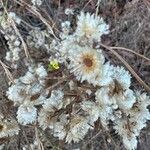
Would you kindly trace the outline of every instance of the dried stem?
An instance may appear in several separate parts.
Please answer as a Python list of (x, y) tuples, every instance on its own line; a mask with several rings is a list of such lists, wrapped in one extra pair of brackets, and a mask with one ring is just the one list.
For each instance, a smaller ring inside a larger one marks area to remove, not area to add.
[(146, 57), (145, 56), (138, 53), (133, 50), (127, 48), (121, 47), (109, 47), (112, 49), (122, 50), (130, 52), (146, 60), (150, 62), (150, 59)]
[(10, 82), (15, 83), (14, 80), (13, 76), (12, 75), (8, 69), (10, 67), (6, 66), (0, 59), (0, 64), (1, 64), (7, 76), (10, 81)]
[(98, 16), (98, 13), (101, 0), (98, 0), (96, 6), (97, 4), (96, 11), (96, 16)]
[(39, 136), (37, 127), (35, 127), (35, 136), (38, 143), (38, 150), (44, 150), (44, 148), (43, 144), (40, 139)]
[(56, 36), (54, 32), (52, 27), (51, 26), (49, 22), (48, 24), (48, 21), (43, 17), (42, 16), (37, 10), (38, 9), (33, 9), (33, 7), (27, 3), (21, 0), (20, 1), (14, 0), (15, 2), (22, 6), (26, 5), (24, 6), (27, 6), (25, 8), (30, 12), (36, 16), (47, 26), (51, 33), (54, 37), (55, 39), (59, 40)]

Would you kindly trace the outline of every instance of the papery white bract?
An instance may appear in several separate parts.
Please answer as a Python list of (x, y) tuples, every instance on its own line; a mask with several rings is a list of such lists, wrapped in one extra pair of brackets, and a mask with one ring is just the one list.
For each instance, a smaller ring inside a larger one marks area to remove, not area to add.
[(4, 119), (0, 119), (0, 138), (11, 136), (16, 135), (18, 134), (20, 129), (19, 128), (17, 121), (13, 119), (6, 119), (2, 118)]
[(112, 106), (113, 103), (112, 102), (109, 97), (108, 93), (108, 89), (106, 88), (100, 88), (102, 89), (98, 89), (95, 94), (96, 104), (99, 109), (99, 116), (101, 120), (101, 122), (103, 125), (103, 126), (107, 128), (107, 123), (111, 116), (113, 111)]
[(62, 108), (63, 104), (63, 99), (64, 93), (60, 90), (53, 90), (51, 93), (51, 97), (47, 99), (43, 105), (43, 107), (45, 110), (49, 110), (50, 112), (51, 108), (53, 110), (54, 109), (58, 109)]
[(112, 76), (113, 80), (116, 80), (120, 85), (123, 90), (128, 89), (130, 87), (131, 81), (131, 76), (129, 72), (122, 67), (116, 66), (118, 67), (114, 67), (112, 71), (113, 72)]
[(109, 32), (109, 25), (108, 25), (104, 22), (103, 18), (98, 17), (93, 14), (94, 15), (90, 15), (90, 13), (86, 13), (80, 12), (82, 13), (78, 16), (77, 27), (75, 34), (79, 37), (84, 37), (88, 38), (98, 41), (102, 40), (99, 38), (104, 34), (108, 34)]
[(17, 118), (19, 123), (23, 125), (28, 125), (26, 124), (34, 123), (36, 120), (37, 114), (37, 110), (34, 106), (22, 105), (20, 106), (19, 107), (17, 113)]
[(137, 147), (137, 134), (138, 133), (134, 132), (134, 127), (135, 129), (134, 123), (131, 123), (129, 120), (125, 119), (118, 119), (120, 120), (115, 120), (115, 124), (116, 124), (114, 127), (114, 128), (118, 134), (122, 137), (124, 145), (125, 146), (127, 150), (135, 150)]
[(127, 90), (121, 94), (117, 96), (112, 97), (115, 99), (116, 99), (116, 104), (118, 105), (119, 109), (123, 110), (127, 110), (126, 111), (132, 108), (134, 103), (136, 102), (136, 97), (135, 99), (134, 92), (131, 90), (129, 89)]
[(75, 117), (71, 119), (70, 125), (66, 138), (66, 142), (70, 143), (71, 141), (76, 142), (78, 142), (84, 138), (84, 137), (87, 133), (90, 128), (92, 128), (88, 123), (87, 119), (83, 117), (79, 116), (75, 116)]

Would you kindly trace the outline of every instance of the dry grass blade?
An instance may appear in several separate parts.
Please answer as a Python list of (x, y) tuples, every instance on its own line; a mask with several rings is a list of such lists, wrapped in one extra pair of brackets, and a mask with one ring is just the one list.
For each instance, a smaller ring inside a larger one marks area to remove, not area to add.
[(25, 53), (26, 57), (29, 58), (30, 58), (29, 52), (27, 48), (26, 44), (23, 39), (20, 33), (15, 24), (14, 20), (9, 17), (8, 12), (5, 6), (4, 5), (3, 1), (1, 0), (1, 3), (4, 9), (4, 10), (12, 24), (12, 26), (14, 29), (16, 33), (20, 39), (22, 43)]
[(97, 5), (96, 9), (96, 13), (95, 13), (97, 17), (98, 13), (101, 0), (98, 0), (96, 5)]
[(44, 148), (43, 144), (40, 139), (38, 134), (38, 130), (35, 126), (35, 134), (36, 140), (38, 143), (38, 150), (44, 150)]
[(92, 0), (89, 0), (82, 9), (82, 11), (85, 9)]
[(97, 138), (102, 132), (102, 130), (101, 130), (89, 140), (85, 143), (84, 142), (83, 149), (85, 149), (87, 145)]
[(140, 78), (128, 63), (115, 51), (110, 47), (107, 46), (103, 44), (99, 44), (104, 48), (107, 49), (113, 53), (126, 67), (137, 80), (145, 89), (147, 92), (150, 92), (150, 87)]
[(130, 49), (129, 49), (122, 47), (110, 47), (111, 49), (124, 50), (132, 53), (150, 62), (150, 59), (146, 57), (145, 56), (138, 53)]
[(29, 150), (33, 150), (32, 149), (30, 145), (29, 141), (26, 134), (24, 130), (22, 128), (22, 132), (25, 139), (27, 143)]
[(61, 78), (63, 79), (58, 81), (58, 82), (51, 86), (46, 89), (49, 90), (51, 91), (52, 90), (61, 84), (66, 81), (69, 81), (65, 78)]
[(0, 59), (0, 64), (1, 64), (7, 76), (10, 81), (10, 82), (14, 83), (14, 80), (12, 75), (8, 69), (10, 67), (6, 66)]
[(52, 27), (51, 26), (45, 18), (43, 17), (42, 16), (37, 10), (38, 9), (33, 9), (33, 7), (25, 2), (21, 0), (19, 2), (16, 0), (14, 0), (15, 2), (22, 6), (24, 6), (25, 5), (27, 10), (33, 14), (37, 17), (47, 26), (51, 33), (54, 37), (55, 38), (58, 40), (58, 39), (55, 34)]

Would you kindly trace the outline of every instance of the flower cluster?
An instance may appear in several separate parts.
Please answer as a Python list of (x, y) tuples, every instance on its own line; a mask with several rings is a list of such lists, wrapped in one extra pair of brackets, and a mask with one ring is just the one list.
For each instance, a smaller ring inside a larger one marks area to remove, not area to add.
[(0, 12), (1, 14), (0, 13), (0, 18), (1, 22), (0, 23), (1, 29), (1, 33), (4, 34), (4, 38), (6, 39), (9, 49), (9, 51), (7, 51), (6, 56), (6, 60), (12, 62), (13, 64), (17, 62), (20, 58), (19, 53), (20, 53), (22, 48), (20, 39), (19, 38), (14, 29), (13, 30), (12, 22), (16, 23), (18, 26), (21, 22), (21, 19), (13, 12), (9, 12), (8, 16), (6, 16), (6, 14), (2, 12)]
[[(14, 102), (14, 104), (18, 106), (17, 117), (19, 123), (25, 125), (27, 124), (38, 123), (40, 127), (44, 130), (48, 128), (54, 136), (69, 143), (72, 142), (78, 142), (83, 139), (90, 129), (93, 129), (96, 121), (100, 120), (101, 125), (108, 130), (110, 122), (113, 123), (113, 127), (117, 133), (121, 136), (125, 147), (130, 150), (137, 148), (137, 137), (139, 136), (140, 132), (146, 125), (146, 121), (150, 119), (149, 109), (147, 108), (150, 104), (150, 100), (146, 93), (135, 91), (130, 88), (131, 82), (131, 74), (122, 67), (110, 65), (110, 62), (105, 60), (102, 49), (100, 49), (100, 43), (103, 35), (109, 33), (109, 25), (106, 24), (103, 19), (93, 14), (85, 13), (82, 12), (77, 18), (77, 26), (75, 30), (71, 29), (71, 23), (68, 21), (62, 23), (62, 31), (60, 34), (60, 40), (53, 39), (49, 47), (48, 54), (51, 54), (50, 59), (58, 60), (59, 66), (57, 69), (65, 69), (54, 79), (58, 81), (56, 84), (51, 78), (53, 71), (47, 72), (41, 64), (35, 65), (32, 64), (25, 75), (16, 80), (15, 84), (10, 87), (7, 92), (8, 98)], [(45, 32), (36, 30), (30, 32), (30, 37), (28, 37), (29, 43), (39, 49), (45, 42)], [(45, 86), (47, 82), (52, 84), (50, 87)]]
[(35, 106), (42, 104), (46, 98), (44, 97), (46, 97), (48, 93), (47, 91), (43, 91), (45, 84), (44, 78), (47, 76), (47, 73), (43, 66), (40, 64), (36, 65), (38, 66), (30, 66), (27, 71), (26, 74), (18, 79), (15, 80), (15, 84), (11, 86), (7, 92), (8, 98), (13, 101), (15, 105), (19, 106), (17, 113), (17, 118), (19, 123), (22, 124), (34, 123), (36, 120), (37, 114), (37, 110)]
[(35, 28), (30, 31), (28, 36), (27, 37), (27, 44), (30, 45), (28, 46), (32, 48), (33, 47), (37, 48), (35, 49), (43, 48), (48, 50), (49, 48), (50, 42), (51, 44), (50, 33), (46, 30), (42, 30), (41, 32), (40, 28)]

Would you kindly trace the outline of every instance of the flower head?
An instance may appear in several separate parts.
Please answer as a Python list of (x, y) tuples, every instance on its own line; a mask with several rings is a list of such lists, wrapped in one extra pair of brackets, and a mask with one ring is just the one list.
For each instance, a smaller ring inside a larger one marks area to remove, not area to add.
[(7, 120), (9, 119), (3, 119), (1, 120), (0, 121), (0, 138), (7, 137), (8, 136), (12, 136), (18, 134), (20, 129), (19, 128), (19, 127), (16, 121), (12, 119)]
[(109, 32), (109, 26), (104, 22), (103, 18), (98, 17), (93, 14), (94, 15), (90, 15), (90, 13), (85, 13), (81, 12), (81, 13), (78, 17), (77, 27), (76, 31), (76, 35), (80, 37), (84, 37), (83, 36), (88, 38), (93, 39), (97, 41), (100, 41), (100, 37), (104, 34), (108, 34)]
[(123, 139), (124, 147), (125, 145), (126, 149), (131, 150), (135, 150), (137, 146), (137, 134), (135, 129), (136, 127), (134, 123), (135, 122), (131, 122), (128, 120), (124, 119), (120, 119), (116, 121), (115, 122), (116, 126), (115, 124), (114, 128), (116, 131)]
[(26, 105), (28, 106), (24, 105), (20, 105), (22, 106), (19, 106), (17, 113), (17, 118), (19, 123), (25, 125), (32, 123), (36, 121), (37, 114), (37, 110), (34, 106), (30, 106)]
[(70, 62), (69, 67), (70, 71), (73, 72), (77, 79), (78, 80), (80, 80), (82, 82), (86, 80), (87, 81), (91, 84), (94, 84), (95, 86), (95, 81), (101, 76), (102, 72), (102, 66), (104, 62), (104, 57), (102, 53), (90, 48), (91, 47), (81, 47), (77, 46), (75, 50), (74, 47), (69, 53), (69, 58)]
[(70, 123), (69, 130), (66, 137), (66, 142), (70, 143), (71, 141), (78, 142), (83, 139), (86, 134), (91, 127), (88, 123), (86, 118), (80, 116), (76, 116), (72, 118)]

